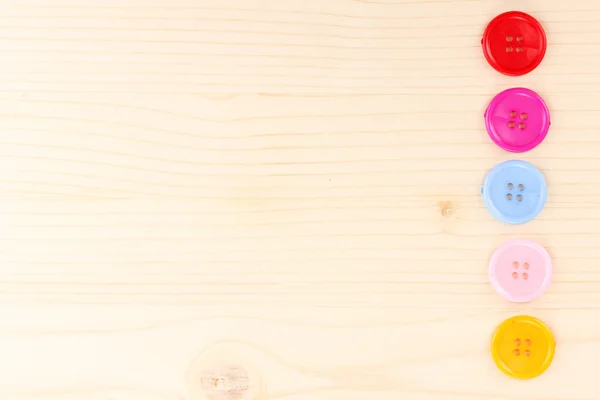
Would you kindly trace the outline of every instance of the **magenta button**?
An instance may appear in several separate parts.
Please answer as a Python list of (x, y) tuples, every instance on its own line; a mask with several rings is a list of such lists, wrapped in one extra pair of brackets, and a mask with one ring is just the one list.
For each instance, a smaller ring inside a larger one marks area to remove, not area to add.
[(543, 141), (548, 132), (550, 124), (550, 114), (548, 108), (542, 98), (534, 91), (524, 88), (512, 88), (499, 93), (490, 103), (485, 113), (485, 123), (487, 131), (492, 140), (500, 147), (511, 152), (523, 152), (533, 149)]
[(509, 301), (518, 302), (528, 302), (540, 296), (550, 284), (552, 273), (552, 261), (547, 251), (539, 244), (530, 240), (522, 239), (515, 239), (505, 243), (495, 250), (489, 264), (489, 271), (490, 281), (496, 292)]

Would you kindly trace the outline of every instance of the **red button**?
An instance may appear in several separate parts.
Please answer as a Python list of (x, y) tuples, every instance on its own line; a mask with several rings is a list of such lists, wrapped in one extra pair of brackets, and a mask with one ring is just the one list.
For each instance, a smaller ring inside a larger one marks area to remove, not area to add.
[(512, 11), (498, 15), (489, 23), (484, 33), (482, 43), (484, 55), (492, 67), (503, 74), (514, 76), (524, 75), (535, 69), (541, 62), (545, 55), (547, 43), (545, 33), (540, 23), (534, 17), (522, 12)]

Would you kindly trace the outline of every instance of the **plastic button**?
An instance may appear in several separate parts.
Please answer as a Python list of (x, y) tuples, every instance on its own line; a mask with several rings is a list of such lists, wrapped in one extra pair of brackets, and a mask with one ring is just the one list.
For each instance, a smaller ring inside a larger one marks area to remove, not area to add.
[(545, 55), (547, 43), (544, 29), (536, 19), (526, 13), (515, 11), (511, 11), (499, 15), (490, 22), (485, 30), (482, 41), (483, 51), (486, 59), (493, 68), (506, 75), (517, 76), (527, 74), (536, 68), (541, 62)]
[(550, 330), (543, 322), (536, 318), (528, 316), (517, 316), (505, 320), (496, 330), (492, 338), (491, 351), (494, 362), (501, 371), (511, 377), (519, 379), (530, 379), (538, 376), (545, 372), (553, 361), (555, 350), (555, 340)]
[(540, 96), (534, 91), (524, 88), (512, 88), (499, 93), (490, 103), (485, 114), (485, 126), (490, 137), (499, 147), (512, 152), (523, 152), (533, 149), (543, 141), (547, 134), (550, 126), (550, 115), (548, 107)]
[(547, 194), (547, 187), (545, 179), (539, 170), (531, 164), (521, 160), (510, 160), (502, 163), (493, 168), (486, 176), (482, 190), (485, 205), (494, 217), (503, 222), (511, 224), (520, 224), (531, 220), (539, 214), (545, 205)]
[(549, 254), (541, 245), (533, 241), (525, 239), (514, 239), (503, 244), (493, 253), (489, 265), (489, 275), (492, 286), (498, 294), (510, 301), (517, 302), (529, 302), (540, 296), (550, 284), (552, 276), (552, 262)]

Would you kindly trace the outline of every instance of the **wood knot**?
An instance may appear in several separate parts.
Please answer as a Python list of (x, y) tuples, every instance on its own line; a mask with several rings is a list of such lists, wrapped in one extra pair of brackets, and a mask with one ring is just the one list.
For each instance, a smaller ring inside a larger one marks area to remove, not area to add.
[(265, 356), (253, 347), (241, 342), (221, 341), (207, 346), (192, 362), (187, 372), (188, 400), (265, 400), (269, 397), (263, 379), (256, 367), (256, 361)]
[(219, 366), (219, 367), (202, 371), (200, 377), (202, 390), (205, 392), (205, 395), (208, 400), (242, 400), (249, 387), (249, 378), (247, 372), (240, 367), (234, 366)]
[(442, 217), (448, 218), (452, 216), (455, 210), (454, 204), (450, 201), (440, 201), (442, 202), (438, 202), (438, 205), (439, 211)]

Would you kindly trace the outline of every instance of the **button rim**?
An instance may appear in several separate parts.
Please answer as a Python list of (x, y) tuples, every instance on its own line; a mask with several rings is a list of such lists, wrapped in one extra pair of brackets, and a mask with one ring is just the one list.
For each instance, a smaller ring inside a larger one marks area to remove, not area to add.
[[(524, 12), (515, 10), (505, 12), (498, 15), (491, 20), (485, 28), (482, 40), (482, 49), (485, 57), (489, 65), (496, 71), (508, 76), (520, 76), (525, 75), (531, 72), (539, 66), (545, 57), (547, 46), (547, 37), (544, 29), (540, 22), (533, 16)], [(541, 50), (534, 62), (527, 67), (517, 72), (502, 67), (491, 53), (490, 45), (491, 39), (491, 31), (494, 26), (502, 20), (508, 18), (515, 18), (513, 17), (521, 18), (532, 24), (540, 34), (541, 42)]]
[[(552, 280), (553, 266), (551, 257), (547, 250), (540, 244), (530, 239), (517, 238), (506, 241), (497, 248), (496, 248), (491, 257), (488, 266), (488, 272), (491, 285), (493, 288), (500, 296), (509, 301), (517, 303), (526, 303), (534, 300), (541, 296), (548, 288)], [(538, 289), (526, 296), (519, 297), (511, 295), (499, 282), (493, 273), (494, 266), (497, 265), (497, 260), (506, 249), (514, 246), (515, 245), (523, 245), (535, 248), (542, 256), (546, 262), (546, 277)]]
[[(486, 130), (492, 141), (501, 148), (507, 151), (515, 153), (523, 153), (532, 150), (541, 144), (545, 139), (548, 133), (551, 124), (550, 117), (550, 112), (546, 103), (538, 93), (530, 89), (522, 87), (514, 87), (505, 90), (497, 94), (489, 103), (484, 115)], [(498, 106), (501, 101), (512, 94), (524, 94), (532, 97), (540, 102), (542, 106), (546, 121), (543, 128), (534, 141), (529, 143), (525, 146), (511, 145), (504, 141), (502, 137), (497, 132), (492, 121), (493, 112), (489, 111)]]
[[(513, 225), (523, 224), (534, 219), (540, 214), (544, 207), (547, 200), (547, 183), (541, 171), (532, 164), (522, 160), (509, 160), (501, 163), (492, 168), (485, 177), (483, 186), (482, 193), (486, 207), (493, 217), (502, 222)], [(529, 170), (540, 178), (542, 182), (537, 209), (536, 207), (528, 219), (508, 217), (503, 214), (494, 204), (489, 193), (490, 189), (490, 181), (505, 167), (515, 165), (525, 168)]]
[[(492, 336), (491, 345), (491, 352), (493, 360), (498, 369), (506, 375), (513, 378), (523, 380), (532, 379), (541, 375), (548, 370), (554, 359), (556, 345), (556, 341), (552, 332), (546, 324), (538, 318), (526, 315), (517, 315), (507, 319), (498, 325)], [(548, 349), (545, 360), (540, 366), (539, 370), (533, 372), (517, 373), (508, 368), (500, 359), (499, 351), (495, 345), (502, 329), (511, 324), (519, 323), (526, 322), (536, 325), (546, 337), (549, 343)]]

